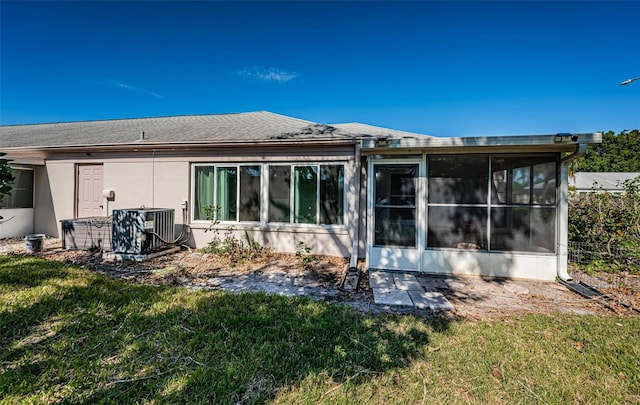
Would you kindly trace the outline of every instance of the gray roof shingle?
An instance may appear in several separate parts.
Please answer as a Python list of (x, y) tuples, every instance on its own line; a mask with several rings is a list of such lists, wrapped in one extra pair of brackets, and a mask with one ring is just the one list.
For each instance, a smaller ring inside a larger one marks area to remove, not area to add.
[(347, 132), (375, 137), (387, 137), (397, 139), (422, 138), (430, 138), (430, 136), (426, 135), (392, 129), (376, 126), (355, 122), (351, 123), (331, 124), (331, 126)]
[(336, 139), (352, 139), (358, 135), (329, 126), (264, 111), (254, 112), (208, 115), (196, 115), (165, 117), (92, 121), (5, 126), (0, 126), (0, 148), (29, 148), (92, 145), (126, 145), (140, 142), (140, 134), (143, 130), (146, 143), (206, 143), (263, 141), (283, 139), (327, 138)]

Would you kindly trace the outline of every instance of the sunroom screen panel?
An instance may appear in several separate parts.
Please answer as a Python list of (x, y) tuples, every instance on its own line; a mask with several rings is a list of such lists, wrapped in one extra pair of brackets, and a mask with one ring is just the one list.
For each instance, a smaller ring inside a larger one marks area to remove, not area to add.
[(433, 156), (428, 159), (428, 174), (429, 178), (428, 191), (428, 202), (432, 204), (487, 204), (488, 174), (488, 158), (481, 156), (466, 156)]

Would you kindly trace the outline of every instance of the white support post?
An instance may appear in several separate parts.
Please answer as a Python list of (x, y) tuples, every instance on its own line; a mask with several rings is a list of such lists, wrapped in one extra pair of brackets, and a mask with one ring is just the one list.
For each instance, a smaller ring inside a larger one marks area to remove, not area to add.
[(559, 278), (565, 281), (568, 281), (572, 279), (568, 272), (568, 168), (566, 164), (560, 163), (560, 175), (559, 196), (557, 218), (557, 274)]

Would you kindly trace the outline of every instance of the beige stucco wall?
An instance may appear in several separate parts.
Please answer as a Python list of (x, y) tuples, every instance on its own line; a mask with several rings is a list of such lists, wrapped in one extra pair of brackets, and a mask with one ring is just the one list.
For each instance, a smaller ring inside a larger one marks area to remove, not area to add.
[(190, 180), (190, 167), (189, 162), (171, 162), (160, 162), (156, 163), (154, 171), (153, 204), (157, 207), (174, 209), (176, 214), (176, 223), (183, 223), (180, 202), (189, 200)]
[(56, 237), (60, 237), (60, 220), (74, 217), (75, 203), (75, 166), (73, 162), (63, 162), (51, 161), (46, 163), (46, 166), (36, 168), (35, 176), (34, 225), (34, 233), (42, 233)]
[[(310, 253), (315, 254), (332, 256), (347, 257), (351, 255), (351, 239), (346, 229), (330, 230), (320, 227), (314, 227), (299, 229), (294, 226), (286, 227), (268, 227), (244, 226), (240, 224), (234, 226), (233, 234), (238, 240), (246, 242), (245, 230), (253, 241), (264, 247), (268, 247), (278, 252), (295, 253), (300, 246), (300, 242), (304, 242), (304, 247), (310, 249)], [(196, 246), (204, 248), (216, 235), (213, 231), (207, 231), (203, 228), (192, 228)], [(220, 239), (225, 237), (226, 227), (218, 227), (217, 234)]]
[(109, 202), (109, 214), (115, 209), (146, 207), (151, 208), (171, 208), (176, 210), (176, 223), (182, 223), (182, 216), (178, 215), (181, 209), (180, 202), (189, 198), (189, 162), (162, 161), (143, 160), (122, 161), (116, 160), (104, 162), (104, 189), (115, 191), (115, 199)]
[(34, 209), (30, 208), (19, 208), (15, 209), (0, 209), (0, 238), (21, 237), (33, 233), (34, 225)]
[[(295, 155), (286, 155), (281, 148), (271, 154), (256, 150), (246, 156), (245, 151), (218, 153), (192, 153), (187, 157), (174, 153), (159, 156), (150, 152), (135, 154), (129, 153), (119, 156), (105, 155), (101, 159), (96, 156), (67, 155), (48, 160), (40, 172), (36, 174), (36, 198), (35, 221), (39, 224), (34, 231), (60, 237), (60, 220), (73, 218), (75, 213), (76, 164), (103, 164), (103, 190), (114, 190), (114, 200), (104, 200), (104, 215), (110, 215), (114, 209), (143, 207), (152, 208), (171, 208), (175, 210), (176, 234), (182, 229), (183, 217), (182, 202), (186, 201), (191, 209), (190, 190), (191, 163), (271, 163), (340, 162), (345, 163), (345, 181), (348, 190), (353, 190), (354, 165), (353, 150), (343, 146), (336, 149), (306, 150)], [(224, 224), (222, 228), (232, 225), (238, 238), (244, 241), (246, 232), (257, 242), (276, 251), (294, 253), (300, 241), (310, 248), (312, 253), (347, 257), (351, 255), (352, 239), (349, 233), (348, 223), (354, 219), (350, 211), (354, 205), (354, 196), (347, 195), (345, 210), (347, 224), (338, 227), (283, 225), (272, 225), (265, 222), (257, 224)], [(204, 231), (209, 227), (207, 223), (193, 223), (190, 246), (199, 248), (211, 241), (212, 233)]]
[(105, 161), (104, 166), (104, 184), (103, 188), (107, 190), (114, 190), (115, 194), (115, 200), (109, 202), (109, 215), (113, 209), (122, 208), (154, 207), (153, 202), (153, 163), (147, 159), (123, 161), (113, 160)]

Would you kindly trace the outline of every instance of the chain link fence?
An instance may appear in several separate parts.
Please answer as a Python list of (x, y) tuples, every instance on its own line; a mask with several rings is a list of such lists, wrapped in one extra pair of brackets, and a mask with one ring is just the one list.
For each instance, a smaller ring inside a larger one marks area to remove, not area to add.
[(586, 284), (606, 294), (619, 303), (629, 305), (635, 308), (640, 308), (640, 250), (618, 246), (577, 242), (569, 242), (568, 249), (568, 257), (570, 272), (574, 282)]

